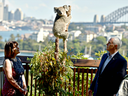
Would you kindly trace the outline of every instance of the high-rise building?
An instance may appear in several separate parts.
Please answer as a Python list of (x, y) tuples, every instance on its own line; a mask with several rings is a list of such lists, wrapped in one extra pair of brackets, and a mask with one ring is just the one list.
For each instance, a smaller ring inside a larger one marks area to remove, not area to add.
[(0, 21), (3, 21), (3, 4), (4, 3), (0, 2)]
[(99, 22), (105, 22), (105, 15), (102, 15), (101, 17), (101, 21)]
[(8, 11), (8, 19), (9, 21), (13, 21), (14, 19), (14, 11), (10, 11), (9, 13)]
[(5, 0), (2, 0), (3, 4), (4, 7), (5, 4)]
[(95, 15), (94, 18), (94, 23), (95, 23), (99, 22), (98, 15)]
[(4, 8), (4, 15), (3, 19), (6, 21), (8, 21), (8, 6), (7, 4)]
[(16, 10), (14, 14), (14, 20), (18, 21), (19, 20), (23, 20), (23, 14), (20, 8), (16, 9)]

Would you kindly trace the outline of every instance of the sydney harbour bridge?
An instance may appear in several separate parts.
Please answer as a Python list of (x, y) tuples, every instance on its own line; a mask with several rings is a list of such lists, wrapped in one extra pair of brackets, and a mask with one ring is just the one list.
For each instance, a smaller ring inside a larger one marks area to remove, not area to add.
[[(89, 25), (98, 24), (102, 25), (113, 24), (122, 24), (120, 23), (126, 24), (127, 23), (128, 25), (128, 6), (121, 8), (119, 8), (108, 15), (106, 16), (102, 15), (100, 21), (98, 21), (98, 15), (95, 15), (94, 17), (94, 21), (92, 22), (84, 22), (81, 24)], [(76, 24), (80, 24), (82, 23), (78, 23)]]

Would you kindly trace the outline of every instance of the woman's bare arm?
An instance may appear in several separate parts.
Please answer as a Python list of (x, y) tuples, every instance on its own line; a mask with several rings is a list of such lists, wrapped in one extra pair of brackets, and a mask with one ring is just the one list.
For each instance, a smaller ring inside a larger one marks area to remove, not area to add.
[(11, 85), (18, 89), (19, 89), (20, 92), (24, 92), (24, 91), (17, 83), (14, 79), (12, 75), (12, 65), (9, 59), (6, 59), (4, 63), (4, 67), (3, 68), (8, 81), (9, 81)]
[(25, 77), (26, 76), (22, 75), (23, 87), (24, 88), (28, 88), (26, 86), (26, 82)]
[(23, 87), (24, 91), (25, 89), (25, 95), (27, 92), (27, 88), (26, 84), (25, 77), (26, 76), (22, 75)]

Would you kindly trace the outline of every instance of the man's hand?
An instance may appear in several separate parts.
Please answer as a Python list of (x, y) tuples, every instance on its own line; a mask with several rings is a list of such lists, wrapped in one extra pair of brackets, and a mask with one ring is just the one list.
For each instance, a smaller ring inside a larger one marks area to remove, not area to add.
[(89, 90), (89, 92), (88, 90), (89, 96), (92, 96), (92, 90)]

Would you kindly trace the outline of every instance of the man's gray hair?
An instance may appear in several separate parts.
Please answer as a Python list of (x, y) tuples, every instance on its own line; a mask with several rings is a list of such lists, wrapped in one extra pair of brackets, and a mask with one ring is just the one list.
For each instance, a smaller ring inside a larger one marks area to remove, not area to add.
[(117, 37), (112, 37), (113, 39), (113, 44), (116, 45), (117, 45), (117, 49), (119, 49), (121, 47), (122, 43), (122, 41)]

